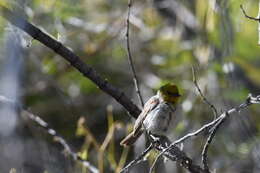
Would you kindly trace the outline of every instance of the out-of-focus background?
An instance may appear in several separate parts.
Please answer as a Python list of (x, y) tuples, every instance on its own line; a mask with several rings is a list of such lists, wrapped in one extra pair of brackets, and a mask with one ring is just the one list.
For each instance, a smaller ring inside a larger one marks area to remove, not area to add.
[[(260, 63), (257, 26), (257, 22), (246, 19), (240, 9), (241, 3), (250, 16), (258, 16), (258, 1), (232, 0), (140, 0), (133, 2), (130, 19), (130, 39), (133, 59), (140, 82), (141, 93), (145, 101), (154, 94), (161, 85), (167, 82), (174, 82), (180, 87), (182, 96), (178, 109), (178, 123), (171, 134), (171, 140), (176, 139), (212, 120), (214, 116), (209, 106), (203, 102), (196, 89), (192, 80), (191, 65), (195, 67), (198, 83), (204, 94), (220, 113), (245, 101), (248, 94), (260, 94)], [(20, 102), (47, 122), (63, 136), (74, 151), (93, 164), (103, 173), (118, 172), (127, 163), (137, 156), (145, 147), (145, 139), (144, 135), (132, 148), (124, 148), (119, 145), (120, 140), (131, 130), (134, 121), (127, 113), (125, 109), (112, 98), (97, 88), (92, 82), (85, 78), (62, 58), (23, 32), (9, 24), (5, 19), (0, 18), (0, 94)], [(3, 1), (10, 8), (47, 33), (51, 35), (75, 52), (82, 60), (95, 69), (108, 81), (122, 90), (139, 106), (141, 106), (135, 91), (130, 68), (128, 64), (126, 48), (126, 32), (127, 0), (17, 0)], [(0, 172), (16, 171), (20, 173), (87, 173), (87, 169), (67, 156), (62, 147), (37, 124), (20, 115), (13, 107), (0, 104)], [(209, 151), (209, 167), (217, 172), (240, 173), (253, 173), (260, 172), (260, 150), (259, 146), (260, 110), (259, 105), (254, 105), (246, 110), (232, 116), (218, 132)], [(205, 134), (184, 142), (183, 149), (197, 164), (201, 163), (201, 152), (206, 138)], [(165, 163), (161, 161), (154, 172), (187, 172), (170, 160)], [(147, 172), (157, 153), (153, 152), (146, 161), (131, 169), (130, 172), (137, 173)]]

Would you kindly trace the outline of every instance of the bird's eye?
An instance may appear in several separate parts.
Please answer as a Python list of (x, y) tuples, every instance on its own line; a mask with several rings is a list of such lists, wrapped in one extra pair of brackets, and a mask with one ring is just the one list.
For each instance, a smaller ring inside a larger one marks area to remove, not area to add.
[(181, 95), (177, 93), (173, 93), (169, 91), (167, 91), (167, 95), (168, 94), (172, 96), (176, 96), (177, 97)]

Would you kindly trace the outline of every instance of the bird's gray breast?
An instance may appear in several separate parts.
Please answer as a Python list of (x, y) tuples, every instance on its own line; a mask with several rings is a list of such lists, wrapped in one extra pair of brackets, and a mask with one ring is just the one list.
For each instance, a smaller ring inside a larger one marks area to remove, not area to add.
[(144, 126), (146, 130), (147, 130), (154, 134), (161, 135), (166, 135), (172, 120), (173, 119), (172, 114), (175, 110), (175, 108), (166, 103), (160, 103), (156, 108), (149, 113), (143, 123)]

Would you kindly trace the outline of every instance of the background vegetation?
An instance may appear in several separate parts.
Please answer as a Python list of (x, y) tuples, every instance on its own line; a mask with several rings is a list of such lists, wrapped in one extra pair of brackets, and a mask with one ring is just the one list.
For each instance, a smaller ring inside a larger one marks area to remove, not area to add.
[[(203, 0), (141, 0), (133, 2), (130, 20), (130, 37), (133, 59), (140, 82), (141, 92), (145, 101), (155, 93), (157, 88), (166, 82), (174, 82), (181, 88), (182, 98), (178, 108), (178, 118), (179, 122), (171, 135), (171, 139), (176, 139), (212, 120), (214, 116), (209, 106), (202, 101), (193, 84), (191, 66), (195, 66), (198, 82), (204, 94), (211, 103), (215, 105), (219, 113), (243, 102), (249, 93), (258, 94), (260, 90), (259, 49), (257, 34), (257, 23), (245, 18), (239, 7), (241, 3), (249, 14), (255, 17), (258, 12), (258, 1), (226, 0), (209, 1)], [(11, 26), (1, 17), (0, 22), (0, 36), (2, 44), (0, 62), (2, 69), (20, 68), (18, 79), (20, 83), (17, 97), (21, 100), (23, 104), (46, 121), (63, 136), (72, 147), (76, 151), (84, 158), (88, 160), (102, 172), (118, 172), (122, 166), (133, 158), (145, 148), (145, 137), (142, 137), (134, 147), (126, 148), (119, 146), (119, 142), (131, 128), (133, 121), (124, 109), (112, 98), (104, 93), (56, 54), (35, 40)], [(8, 6), (51, 35), (73, 50), (85, 62), (90, 65), (111, 83), (124, 91), (135, 103), (140, 104), (135, 91), (130, 68), (128, 64), (125, 38), (127, 10), (127, 0), (11, 0)], [(0, 167), (3, 172), (7, 172), (14, 168), (19, 172), (44, 172), (48, 173), (69, 172), (89, 172), (82, 165), (73, 161), (61, 152), (62, 147), (54, 142), (48, 134), (34, 123), (23, 118), (18, 118), (17, 128), (11, 136), (0, 135), (1, 147)], [(209, 155), (210, 167), (218, 172), (259, 172), (260, 155), (259, 150), (260, 108), (252, 105), (248, 110), (241, 112), (227, 121), (217, 135), (210, 149)], [(200, 154), (206, 137), (200, 136), (183, 144), (184, 149), (196, 162), (200, 163)], [(23, 47), (15, 61), (21, 61), (20, 65), (14, 66), (12, 61), (8, 61), (10, 52), (14, 51), (14, 47), (8, 47), (9, 41), (15, 39), (19, 35)], [(169, 160), (165, 165), (159, 163), (157, 172), (186, 172)], [(145, 172), (156, 154), (154, 152), (148, 160), (130, 170), (134, 172)], [(0, 92), (6, 96), (5, 91)], [(13, 148), (19, 148), (19, 152)]]

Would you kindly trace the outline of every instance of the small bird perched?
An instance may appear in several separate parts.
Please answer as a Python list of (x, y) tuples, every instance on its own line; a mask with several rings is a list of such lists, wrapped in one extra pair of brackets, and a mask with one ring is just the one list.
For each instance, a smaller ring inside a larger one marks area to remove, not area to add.
[(173, 114), (174, 113), (176, 109), (176, 105), (180, 96), (178, 89), (176, 85), (171, 83), (166, 84), (161, 87), (160, 87), (156, 95), (152, 97), (146, 102), (142, 111), (135, 122), (134, 128), (133, 131), (120, 142), (120, 145), (125, 146), (129, 146), (133, 144), (140, 136), (143, 132), (145, 130), (154, 135), (166, 135), (172, 120), (174, 119)]

